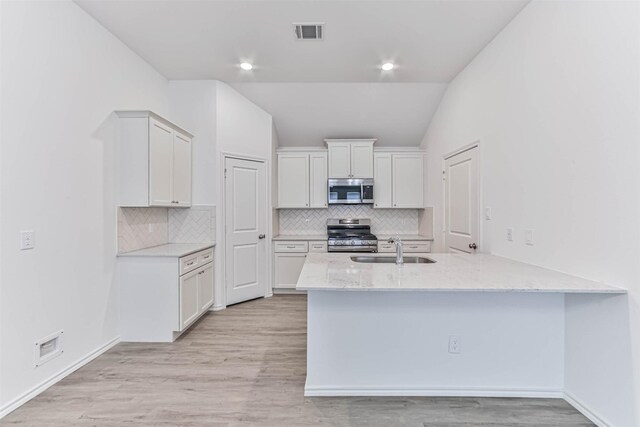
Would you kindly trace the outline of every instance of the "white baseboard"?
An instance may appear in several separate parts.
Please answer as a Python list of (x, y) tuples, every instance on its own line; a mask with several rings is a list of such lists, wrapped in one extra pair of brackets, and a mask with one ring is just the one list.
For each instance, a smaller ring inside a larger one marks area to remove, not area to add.
[(294, 288), (274, 288), (273, 291), (273, 295), (277, 295), (277, 294), (281, 295), (286, 294), (296, 294), (303, 295), (307, 294), (307, 290), (298, 290)]
[(116, 337), (102, 346), (78, 360), (71, 365), (16, 398), (0, 408), (0, 419), (18, 408), (64, 378), (87, 364), (113, 347), (120, 342), (120, 337)]
[(564, 394), (564, 399), (577, 410), (581, 413), (587, 418), (599, 427), (609, 427), (612, 425), (608, 423), (595, 413), (589, 409), (576, 397), (570, 393), (565, 391)]
[(470, 388), (381, 388), (355, 387), (311, 387), (305, 386), (304, 395), (309, 397), (320, 396), (328, 397), (333, 396), (393, 396), (428, 397), (510, 397), (533, 398), (564, 398), (564, 392), (560, 389), (492, 389)]

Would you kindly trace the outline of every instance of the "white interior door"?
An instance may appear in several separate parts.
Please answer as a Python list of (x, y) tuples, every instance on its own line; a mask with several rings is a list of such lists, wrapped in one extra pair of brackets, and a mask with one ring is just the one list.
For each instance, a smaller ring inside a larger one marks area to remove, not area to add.
[(445, 174), (444, 178), (445, 192), (445, 246), (447, 252), (460, 252), (473, 253), (479, 248), (479, 194), (477, 156), (478, 148), (474, 147), (445, 159)]
[(266, 292), (267, 276), (267, 243), (266, 239), (267, 219), (267, 208), (266, 204), (267, 184), (265, 170), (265, 164), (261, 162), (231, 158), (225, 158), (225, 165), (226, 176), (225, 181), (225, 266), (226, 304), (228, 305), (264, 296)]

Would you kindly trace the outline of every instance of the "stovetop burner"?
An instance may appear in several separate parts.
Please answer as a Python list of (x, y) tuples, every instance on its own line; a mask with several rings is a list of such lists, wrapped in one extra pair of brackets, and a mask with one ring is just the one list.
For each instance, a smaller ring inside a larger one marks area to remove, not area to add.
[(327, 219), (328, 249), (329, 252), (377, 252), (377, 237), (371, 233), (370, 225), (371, 221), (368, 219)]

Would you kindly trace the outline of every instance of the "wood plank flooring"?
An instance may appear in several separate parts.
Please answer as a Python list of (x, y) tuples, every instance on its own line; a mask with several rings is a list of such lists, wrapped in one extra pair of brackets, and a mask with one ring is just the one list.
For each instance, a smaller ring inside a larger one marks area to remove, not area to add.
[(593, 425), (570, 405), (559, 399), (443, 398), (305, 398), (303, 394), (306, 350), (306, 298), (302, 295), (279, 295), (269, 299), (256, 300), (230, 307), (226, 310), (208, 314), (186, 334), (173, 344), (120, 344), (1, 420), (1, 426), (200, 426), (223, 427), (256, 426), (582, 426)]

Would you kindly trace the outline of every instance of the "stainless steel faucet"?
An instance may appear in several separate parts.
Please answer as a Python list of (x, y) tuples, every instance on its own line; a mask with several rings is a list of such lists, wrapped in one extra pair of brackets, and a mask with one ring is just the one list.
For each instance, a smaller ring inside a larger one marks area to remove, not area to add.
[(395, 244), (396, 254), (396, 264), (398, 265), (402, 265), (403, 263), (403, 243), (399, 236), (396, 236), (398, 237), (388, 239), (388, 243), (392, 243)]

